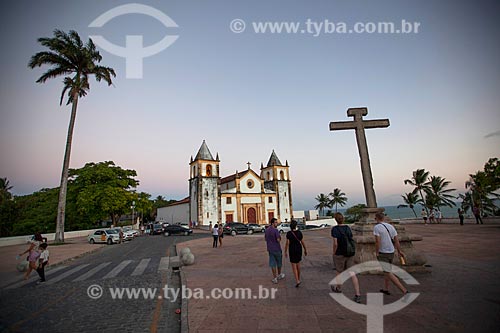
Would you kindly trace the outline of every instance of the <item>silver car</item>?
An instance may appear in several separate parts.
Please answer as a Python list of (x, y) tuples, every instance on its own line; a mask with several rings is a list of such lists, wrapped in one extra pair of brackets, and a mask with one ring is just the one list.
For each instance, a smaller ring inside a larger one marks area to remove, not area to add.
[(88, 241), (90, 244), (99, 243), (106, 243), (110, 245), (114, 243), (119, 243), (119, 234), (113, 229), (105, 229), (103, 230), (97, 230), (94, 232), (88, 235)]

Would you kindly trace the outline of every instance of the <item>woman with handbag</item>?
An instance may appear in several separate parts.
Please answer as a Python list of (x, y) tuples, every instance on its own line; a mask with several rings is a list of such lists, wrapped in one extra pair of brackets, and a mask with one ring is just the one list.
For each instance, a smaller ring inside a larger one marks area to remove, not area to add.
[(39, 248), (40, 245), (43, 241), (42, 235), (39, 233), (35, 233), (34, 238), (34, 239), (31, 243), (29, 248), (25, 251), (20, 254), (20, 256), (22, 256), (27, 253), (28, 253), (27, 261), (29, 262), (27, 270), (24, 276), (24, 280), (28, 279), (30, 274), (32, 271), (37, 269), (37, 262), (40, 255)]
[(305, 244), (303, 240), (303, 236), (300, 230), (297, 230), (297, 223), (294, 219), (290, 224), (291, 231), (287, 232), (286, 239), (287, 237), (285, 248), (285, 257), (288, 257), (288, 251), (290, 254), (290, 260), (296, 283), (295, 287), (299, 287), (301, 283), (300, 277), (301, 275), (300, 262), (302, 259), (302, 246), (304, 249), (304, 255), (307, 256), (307, 252)]

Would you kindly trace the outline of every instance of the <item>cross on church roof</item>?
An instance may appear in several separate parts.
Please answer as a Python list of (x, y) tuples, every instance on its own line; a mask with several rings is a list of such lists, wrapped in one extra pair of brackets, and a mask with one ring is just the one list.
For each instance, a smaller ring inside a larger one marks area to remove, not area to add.
[(367, 116), (367, 108), (348, 108), (347, 115), (355, 119), (352, 121), (330, 122), (330, 131), (340, 130), (355, 129), (357, 142), (361, 165), (367, 208), (376, 208), (377, 206), (376, 198), (374, 189), (367, 144), (364, 128), (383, 128), (391, 126), (388, 119), (368, 120), (363, 120), (363, 116)]
[(247, 162), (246, 164), (248, 165), (248, 169), (250, 170), (251, 162)]

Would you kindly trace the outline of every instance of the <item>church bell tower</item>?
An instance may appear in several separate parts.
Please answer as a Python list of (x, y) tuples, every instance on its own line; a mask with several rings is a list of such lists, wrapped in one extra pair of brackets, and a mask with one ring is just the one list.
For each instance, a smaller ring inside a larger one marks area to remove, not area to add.
[(204, 140), (194, 160), (191, 156), (190, 164), (189, 195), (190, 199), (189, 210), (190, 220), (195, 221), (199, 225), (204, 225), (208, 226), (211, 221), (213, 226), (220, 220), (219, 211), (219, 183), (220, 181), (219, 166), (220, 161), (218, 155), (214, 159), (209, 149)]
[(285, 165), (282, 165), (274, 150), (273, 150), (266, 167), (261, 166), (261, 178), (264, 179), (264, 186), (265, 188), (276, 192), (277, 196), (277, 206), (278, 216), (275, 216), (280, 222), (291, 221), (293, 213), (292, 199), (291, 194), (291, 185), (288, 161), (286, 161)]

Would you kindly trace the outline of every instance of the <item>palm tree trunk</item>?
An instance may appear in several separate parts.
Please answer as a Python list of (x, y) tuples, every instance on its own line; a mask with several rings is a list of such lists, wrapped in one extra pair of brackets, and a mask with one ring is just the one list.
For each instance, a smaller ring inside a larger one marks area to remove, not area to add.
[(427, 204), (425, 198), (422, 194), (422, 190), (420, 188), (419, 191), (421, 197), (424, 204), (424, 208), (426, 212), (428, 217), (429, 217), (429, 212), (427, 206)]
[(63, 243), (64, 241), (65, 210), (66, 202), (67, 186), (70, 160), (72, 141), (73, 132), (76, 118), (76, 114), (78, 101), (78, 93), (73, 95), (72, 107), (68, 131), (62, 172), (61, 179), (59, 196), (57, 218), (56, 226), (55, 243)]
[(415, 218), (418, 218), (416, 213), (413, 207), (411, 208), (415, 216)]

